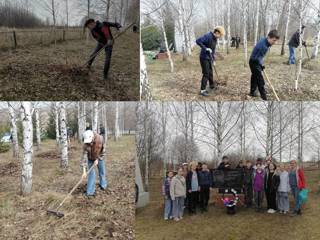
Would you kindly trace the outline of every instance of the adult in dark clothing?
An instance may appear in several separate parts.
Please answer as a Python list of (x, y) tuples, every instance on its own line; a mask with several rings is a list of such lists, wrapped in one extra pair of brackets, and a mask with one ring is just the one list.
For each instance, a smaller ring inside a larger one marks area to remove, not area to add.
[(96, 21), (93, 19), (88, 19), (85, 23), (85, 27), (86, 27), (90, 30), (92, 35), (94, 39), (98, 42), (96, 47), (92, 54), (90, 55), (90, 59), (91, 59), (88, 63), (88, 68), (90, 68), (95, 58), (96, 57), (92, 57), (102, 48), (105, 47), (105, 57), (104, 70), (103, 75), (104, 73), (104, 78), (107, 79), (111, 61), (112, 52), (114, 40), (113, 39), (112, 33), (110, 28), (112, 27), (117, 28), (118, 31), (122, 26), (118, 23), (104, 22)]
[(243, 169), (245, 167), (242, 160), (240, 160), (238, 166), (237, 164), (236, 169)]
[(266, 172), (264, 180), (265, 180), (265, 185), (264, 183), (265, 189), (265, 191), (267, 202), (268, 213), (275, 213), (277, 209), (276, 198), (277, 191), (280, 183), (280, 178), (278, 174), (276, 172), (276, 166), (274, 163), (270, 163), (268, 167), (268, 171)]
[[(298, 48), (300, 44), (300, 38), (304, 31), (305, 27), (306, 26), (302, 26), (301, 33), (299, 28), (292, 36), (288, 44), (289, 48), (289, 54), (290, 52), (288, 63), (291, 64), (295, 64), (295, 48)], [(302, 45), (305, 46), (306, 46), (306, 42), (302, 40)]]
[(268, 35), (267, 37), (263, 38), (257, 43), (252, 52), (249, 62), (250, 67), (252, 75), (251, 76), (251, 83), (249, 96), (252, 97), (256, 97), (256, 89), (258, 88), (260, 95), (263, 100), (267, 100), (267, 97), (265, 87), (265, 82), (263, 77), (262, 72), (265, 69), (263, 61), (264, 58), (271, 46), (275, 44), (280, 37), (277, 30), (271, 30)]
[(217, 169), (220, 170), (230, 170), (231, 168), (231, 164), (229, 162), (229, 158), (227, 156), (223, 156), (222, 161), (219, 165)]
[(236, 49), (238, 49), (240, 44), (241, 40), (239, 36), (237, 36), (236, 39)]
[(208, 168), (207, 164), (205, 163), (202, 164), (202, 169), (198, 174), (199, 178), (200, 192), (200, 208), (201, 212), (207, 212), (208, 205), (210, 194), (210, 188), (212, 187), (213, 183), (213, 178), (212, 174)]
[(243, 181), (245, 200), (245, 204), (247, 208), (248, 208), (252, 206), (253, 198), (253, 181), (254, 169), (253, 169), (251, 161), (247, 160), (246, 163), (246, 165), (244, 169)]
[(198, 201), (199, 192), (200, 188), (199, 183), (199, 176), (197, 170), (196, 172), (197, 167), (197, 163), (195, 162), (194, 162), (189, 165), (191, 165), (191, 169), (188, 173), (186, 179), (186, 183), (188, 199), (188, 205), (189, 213), (191, 214), (195, 214)]
[(219, 26), (217, 26), (214, 30), (213, 32), (206, 33), (206, 34), (196, 40), (197, 45), (201, 46), (200, 61), (203, 76), (202, 77), (201, 84), (200, 95), (204, 96), (208, 96), (208, 92), (206, 89), (208, 81), (209, 81), (209, 86), (212, 90), (216, 87), (216, 83), (214, 82), (213, 75), (212, 64), (215, 64), (215, 54), (216, 46), (218, 39), (225, 35), (225, 31), (223, 27)]
[(236, 45), (236, 37), (232, 37), (231, 40), (231, 47), (235, 47)]

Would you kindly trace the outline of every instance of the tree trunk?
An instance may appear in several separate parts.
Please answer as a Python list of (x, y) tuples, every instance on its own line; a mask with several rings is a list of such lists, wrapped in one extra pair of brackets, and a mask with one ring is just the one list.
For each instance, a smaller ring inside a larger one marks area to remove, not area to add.
[(149, 187), (149, 134), (148, 136), (149, 130), (149, 122), (148, 118), (149, 110), (149, 102), (147, 101), (145, 101), (145, 105), (144, 120), (144, 143), (145, 161), (145, 183), (146, 191), (148, 191)]
[(168, 58), (170, 65), (170, 70), (172, 74), (174, 71), (174, 66), (169, 47), (167, 39), (167, 37), (164, 24), (164, 20), (162, 12), (161, 13), (161, 27), (164, 38), (166, 50), (167, 52)]
[(219, 100), (217, 103), (217, 123), (216, 127), (217, 131), (216, 130), (217, 140), (217, 156), (219, 160), (222, 159), (222, 152), (223, 154), (222, 147), (222, 114), (222, 104)]
[(298, 60), (298, 64), (296, 70), (295, 88), (295, 90), (298, 90), (299, 86), (299, 82), (301, 74), (302, 66), (303, 50), (302, 41), (303, 37), (302, 30), (302, 12), (303, 0), (300, 0), (299, 3), (299, 22), (300, 42), (298, 50), (299, 50), (299, 55), (300, 55)]
[(143, 50), (141, 42), (140, 43), (140, 101), (143, 100), (151, 100), (151, 94), (149, 88), (149, 82), (148, 78), (147, 71), (144, 54), (143, 55)]
[(257, 3), (257, 5), (255, 17), (256, 18), (255, 21), (255, 30), (254, 41), (254, 45), (256, 45), (258, 40), (258, 36), (259, 22), (260, 5), (260, 0), (258, 0)]
[(249, 2), (245, 1), (245, 5), (243, 9), (243, 36), (244, 52), (244, 66), (247, 67), (248, 57), (248, 51), (247, 34), (247, 15), (248, 3)]
[(95, 102), (94, 104), (93, 115), (93, 123), (92, 128), (93, 132), (98, 133), (98, 120), (99, 106), (99, 102)]
[(24, 154), (22, 162), (21, 186), (21, 194), (24, 195), (31, 193), (32, 187), (32, 172), (33, 166), (32, 162), (33, 146), (33, 134), (32, 113), (32, 109), (31, 102), (22, 102), (21, 105), (21, 117), (23, 133), (23, 146)]
[(63, 168), (67, 168), (68, 166), (68, 142), (66, 118), (65, 102), (60, 102), (60, 122), (61, 140), (60, 146), (61, 148), (61, 167)]
[(86, 128), (86, 103), (84, 102), (78, 102), (78, 140), (81, 144), (82, 140), (82, 137), (84, 132)]
[(55, 119), (55, 124), (56, 138), (56, 142), (59, 147), (60, 143), (60, 137), (59, 122), (59, 103), (57, 102), (55, 103), (54, 103)]
[(18, 158), (19, 156), (19, 145), (18, 140), (17, 129), (16, 120), (15, 111), (12, 105), (8, 101), (8, 106), (10, 118), (11, 130), (12, 137), (13, 155), (14, 158)]
[(104, 141), (104, 145), (106, 150), (108, 138), (108, 130), (107, 115), (107, 108), (106, 104), (103, 108), (103, 124), (105, 132)]
[(120, 137), (119, 122), (119, 102), (114, 103), (116, 104), (115, 109), (115, 120), (114, 135), (114, 140), (117, 141), (118, 141), (119, 137)]
[[(314, 39), (314, 46), (312, 52), (311, 59), (317, 59), (318, 54), (319, 50), (320, 40), (320, 26), (319, 26), (319, 29), (317, 34)], [(319, 25), (320, 25), (320, 21), (319, 19)]]
[(227, 40), (227, 54), (229, 54), (230, 48), (231, 32), (230, 22), (231, 8), (231, 0), (227, 0), (227, 33), (228, 31)]
[(39, 109), (35, 109), (35, 113), (36, 127), (36, 136), (37, 146), (37, 150), (40, 150), (41, 140), (41, 133), (40, 122)]
[(292, 4), (292, 0), (287, 0), (289, 1), (287, 18), (286, 23), (285, 33), (282, 44), (281, 55), (284, 55), (285, 53), (285, 47), (287, 39), (289, 24), (290, 20), (291, 8)]

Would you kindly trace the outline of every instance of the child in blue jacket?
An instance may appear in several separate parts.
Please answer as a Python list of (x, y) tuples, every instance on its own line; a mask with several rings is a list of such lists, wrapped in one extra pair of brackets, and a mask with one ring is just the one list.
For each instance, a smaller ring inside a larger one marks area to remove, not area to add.
[(172, 200), (170, 196), (170, 187), (171, 181), (174, 175), (174, 173), (173, 171), (169, 171), (163, 183), (162, 188), (162, 193), (164, 197), (165, 203), (164, 214), (164, 218), (165, 220), (172, 219), (172, 209), (173, 205)]
[(262, 72), (265, 69), (263, 61), (264, 58), (271, 46), (275, 44), (280, 37), (277, 30), (271, 30), (268, 35), (268, 36), (263, 38), (258, 42), (254, 48), (249, 61), (250, 69), (252, 74), (251, 77), (251, 84), (249, 96), (252, 97), (256, 97), (256, 89), (258, 88), (260, 95), (263, 100), (267, 100), (267, 98), (266, 91), (264, 86), (265, 84)]
[(202, 70), (203, 77), (202, 75), (201, 86), (200, 95), (204, 96), (208, 96), (208, 92), (206, 89), (208, 81), (209, 81), (209, 86), (212, 90), (215, 88), (216, 84), (213, 79), (213, 77), (212, 64), (216, 64), (214, 63), (215, 57), (215, 52), (217, 41), (220, 38), (225, 35), (225, 31), (223, 27), (219, 26), (217, 26), (214, 30), (213, 32), (209, 32), (204, 35), (196, 40), (197, 45), (201, 46), (200, 61), (200, 62)]

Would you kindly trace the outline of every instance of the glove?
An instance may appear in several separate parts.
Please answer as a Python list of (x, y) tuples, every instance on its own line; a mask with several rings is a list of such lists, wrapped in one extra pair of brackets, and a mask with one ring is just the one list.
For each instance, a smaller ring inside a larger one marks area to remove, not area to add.
[(212, 49), (210, 48), (206, 48), (206, 52), (210, 52), (208, 53), (212, 54)]
[(264, 65), (260, 65), (262, 70), (262, 72), (265, 68), (265, 66)]
[(122, 26), (120, 23), (116, 23), (116, 27), (118, 30), (123, 27)]

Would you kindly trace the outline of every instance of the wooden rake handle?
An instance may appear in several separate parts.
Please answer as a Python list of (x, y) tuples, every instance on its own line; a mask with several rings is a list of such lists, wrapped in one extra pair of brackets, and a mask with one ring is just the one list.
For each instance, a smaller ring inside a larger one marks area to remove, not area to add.
[(266, 70), (262, 70), (262, 71), (264, 74), (268, 82), (268, 83), (270, 86), (277, 100), (277, 101), (281, 101), (280, 100), (275, 90), (273, 85), (265, 71)]

